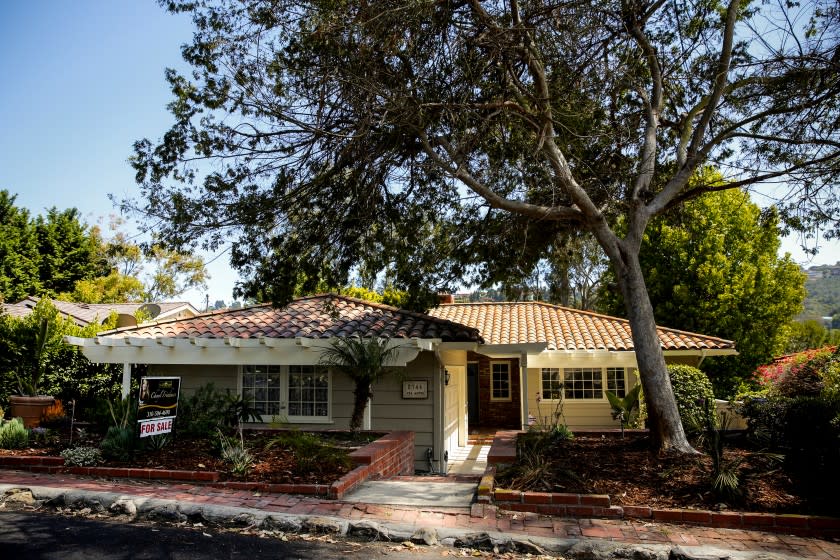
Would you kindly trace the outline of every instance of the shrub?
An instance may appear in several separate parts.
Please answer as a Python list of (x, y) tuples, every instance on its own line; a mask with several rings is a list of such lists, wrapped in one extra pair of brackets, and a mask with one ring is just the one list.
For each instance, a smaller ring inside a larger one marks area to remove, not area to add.
[(716, 424), (715, 398), (712, 385), (706, 374), (697, 368), (685, 365), (669, 365), (668, 370), (678, 409), (685, 430), (700, 430), (707, 426)]
[(236, 437), (226, 437), (222, 431), (218, 429), (218, 433), (221, 449), (221, 456), (223, 460), (231, 465), (231, 471), (234, 475), (241, 476), (245, 476), (252, 470), (254, 461), (253, 457), (249, 451), (245, 446), (243, 440)]
[(98, 448), (81, 446), (75, 448), (65, 449), (59, 453), (65, 460), (65, 466), (95, 466), (102, 462), (102, 454)]
[(24, 426), (23, 421), (19, 418), (15, 418), (7, 422), (0, 420), (0, 448), (7, 449), (18, 449), (26, 447), (29, 442), (29, 432)]
[(212, 382), (198, 388), (195, 392), (180, 403), (176, 426), (178, 435), (183, 435), (187, 437), (210, 439), (214, 437), (219, 427), (226, 425), (229, 416), (230, 400), (225, 392), (217, 391)]
[(133, 429), (125, 427), (111, 426), (108, 430), (105, 437), (100, 444), (100, 448), (104, 457), (108, 459), (125, 462), (130, 460), (138, 446), (138, 442)]
[(297, 474), (318, 473), (331, 472), (349, 469), (352, 462), (345, 451), (324, 443), (322, 439), (314, 434), (297, 430), (290, 430), (280, 434), (269, 442), (266, 447), (267, 449), (277, 445), (289, 450), (294, 454), (296, 466), (295, 470)]

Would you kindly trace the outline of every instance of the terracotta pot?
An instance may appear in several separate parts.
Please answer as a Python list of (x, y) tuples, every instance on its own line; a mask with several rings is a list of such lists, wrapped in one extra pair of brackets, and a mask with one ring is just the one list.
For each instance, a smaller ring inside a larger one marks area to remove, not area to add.
[(38, 426), (41, 418), (45, 409), (53, 405), (55, 398), (47, 396), (10, 396), (9, 399), (12, 417), (19, 417), (23, 419), (25, 427), (29, 428)]

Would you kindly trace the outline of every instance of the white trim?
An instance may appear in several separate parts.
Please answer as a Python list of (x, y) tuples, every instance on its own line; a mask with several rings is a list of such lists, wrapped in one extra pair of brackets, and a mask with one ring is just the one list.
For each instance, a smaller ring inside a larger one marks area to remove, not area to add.
[[(489, 362), (490, 372), (490, 383), (489, 390), (490, 402), (512, 402), (512, 371), (511, 362), (507, 360), (492, 360)], [(508, 396), (503, 398), (494, 397), (494, 381), (493, 374), (494, 376), (493, 366), (496, 364), (504, 364), (507, 366), (508, 388)]]
[[(334, 420), (332, 416), (333, 408), (333, 373), (331, 369), (314, 364), (267, 364), (240, 364), (237, 369), (237, 392), (240, 397), (243, 393), (243, 385), (244, 367), (250, 366), (279, 367), (280, 380), (279, 388), (280, 392), (280, 413), (276, 415), (261, 415), (261, 422), (270, 424), (276, 417), (283, 418), (290, 424), (333, 424)], [(328, 384), (327, 393), (327, 416), (293, 416), (288, 414), (289, 408), (289, 392), (290, 366), (297, 366), (322, 368), (326, 371)]]

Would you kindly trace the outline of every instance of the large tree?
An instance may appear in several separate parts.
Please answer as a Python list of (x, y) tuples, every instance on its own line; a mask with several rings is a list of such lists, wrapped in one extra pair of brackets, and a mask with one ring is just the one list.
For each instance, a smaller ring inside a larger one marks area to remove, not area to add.
[(0, 301), (15, 302), (31, 294), (40, 292), (38, 269), (39, 258), (35, 228), (26, 209), (19, 208), (15, 205), (16, 195), (11, 195), (7, 190), (0, 190)]
[[(167, 71), (175, 98), (169, 106), (176, 121), (159, 142), (138, 141), (133, 159), (145, 202), (138, 204), (165, 241), (177, 247), (203, 238), (210, 247), (231, 241), (232, 263), (245, 275), (244, 292), (260, 292), (282, 304), (300, 276), (341, 285), (360, 262), (369, 270), (390, 268), (396, 287), (418, 297), (467, 275), (470, 280), (505, 276), (507, 270), (530, 270), (558, 233), (571, 229), (591, 233), (605, 251), (625, 301), (655, 444), (661, 449), (691, 451), (678, 417), (638, 256), (649, 219), (705, 192), (782, 180), (786, 188), (782, 211), (804, 227), (810, 218), (832, 216), (837, 207), (832, 188), (838, 169), (838, 12), (834, 3), (813, 4), (688, 1), (445, 0), (314, 2), (301, 0), (197, 1), (164, 1), (171, 10), (192, 12), (197, 31), (182, 53), (194, 69), (188, 77)], [(710, 160), (724, 171), (728, 184), (687, 184), (697, 169)]]
[[(740, 383), (750, 378), (756, 367), (784, 352), (792, 320), (802, 307), (805, 276), (789, 256), (779, 256), (780, 236), (777, 216), (772, 210), (763, 212), (746, 194), (738, 189), (707, 194), (687, 203), (677, 211), (652, 220), (643, 238), (640, 259), (655, 316), (660, 325), (736, 340), (739, 356), (704, 360), (702, 368), (714, 382), (716, 395), (722, 398), (733, 396)], [(626, 308), (620, 293), (608, 290), (614, 283), (614, 275), (608, 271), (604, 284), (603, 309), (609, 313), (622, 314)], [(710, 183), (716, 174), (711, 172)]]

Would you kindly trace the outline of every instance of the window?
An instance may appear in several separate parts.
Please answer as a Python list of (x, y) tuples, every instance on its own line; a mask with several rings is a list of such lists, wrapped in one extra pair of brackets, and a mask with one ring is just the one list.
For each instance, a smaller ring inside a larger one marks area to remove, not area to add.
[(329, 417), (329, 372), (324, 368), (313, 366), (289, 366), (288, 409), (288, 416)]
[(511, 400), (511, 389), (510, 366), (509, 362), (491, 362), (491, 400)]
[(564, 370), (564, 396), (568, 399), (599, 399), (603, 398), (603, 391), (602, 368), (568, 368)]
[(309, 421), (330, 422), (330, 374), (326, 368), (315, 366), (258, 366), (248, 365), (242, 367), (242, 397), (252, 405), (258, 414), (263, 415), (263, 421), (270, 421), (276, 418), (285, 418), (293, 422), (305, 422)]
[(624, 372), (625, 372), (624, 368), (607, 368), (606, 372), (607, 378), (607, 390), (615, 394), (619, 397), (624, 397), (626, 394), (626, 385)]
[(541, 398), (544, 400), (558, 400), (562, 398), (562, 390), (563, 386), (561, 381), (559, 368), (542, 368), (541, 372), (542, 386)]
[(272, 416), (281, 414), (281, 395), (282, 383), (280, 366), (250, 366), (243, 366), (242, 387), (242, 397), (247, 402), (251, 402), (255, 410), (261, 415)]

